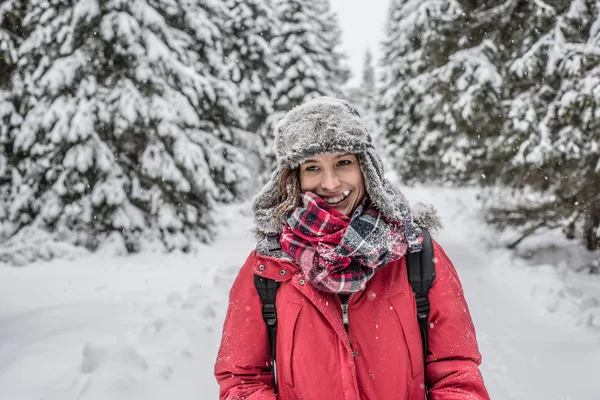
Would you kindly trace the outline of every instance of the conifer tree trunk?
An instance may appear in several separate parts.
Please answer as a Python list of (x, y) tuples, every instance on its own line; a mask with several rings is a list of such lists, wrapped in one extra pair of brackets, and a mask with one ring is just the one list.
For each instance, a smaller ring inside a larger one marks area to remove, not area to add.
[(586, 235), (586, 241), (588, 250), (595, 250), (599, 249), (599, 242), (600, 238), (598, 236), (598, 232), (600, 224), (600, 214), (597, 209), (595, 214), (588, 216), (586, 224), (584, 231)]

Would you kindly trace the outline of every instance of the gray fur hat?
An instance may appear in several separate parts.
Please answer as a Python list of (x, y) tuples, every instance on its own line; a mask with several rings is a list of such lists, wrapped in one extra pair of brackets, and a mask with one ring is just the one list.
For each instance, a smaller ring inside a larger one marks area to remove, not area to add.
[(277, 220), (274, 210), (278, 204), (277, 188), (279, 177), (285, 168), (295, 168), (305, 160), (319, 154), (348, 153), (357, 154), (364, 179), (366, 191), (372, 202), (387, 219), (403, 223), (405, 227), (414, 226), (414, 232), (406, 232), (409, 242), (420, 235), (419, 227), (413, 223), (413, 217), (406, 199), (384, 177), (383, 165), (380, 157), (373, 147), (372, 140), (357, 110), (344, 100), (327, 97), (318, 97), (292, 109), (276, 124), (274, 144), (277, 166), (270, 179), (253, 201), (253, 209), (256, 226), (255, 230), (259, 235), (274, 232), (281, 232), (283, 228), (282, 222)]

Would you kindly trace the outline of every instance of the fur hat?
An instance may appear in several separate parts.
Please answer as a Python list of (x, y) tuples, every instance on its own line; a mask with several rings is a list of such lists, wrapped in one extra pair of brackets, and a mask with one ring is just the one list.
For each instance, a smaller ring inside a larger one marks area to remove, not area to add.
[(275, 209), (278, 204), (278, 193), (277, 189), (279, 178), (285, 168), (295, 168), (305, 160), (319, 154), (352, 153), (357, 155), (363, 175), (366, 191), (373, 203), (387, 219), (402, 223), (406, 228), (414, 226), (407, 234), (408, 241), (421, 235), (419, 227), (413, 223), (413, 217), (405, 197), (390, 184), (384, 177), (383, 165), (380, 157), (373, 147), (372, 140), (357, 110), (344, 100), (327, 97), (318, 97), (292, 109), (276, 124), (274, 144), (277, 166), (270, 179), (253, 201), (253, 209), (256, 226), (255, 231), (260, 235), (282, 231), (283, 225), (275, 216)]

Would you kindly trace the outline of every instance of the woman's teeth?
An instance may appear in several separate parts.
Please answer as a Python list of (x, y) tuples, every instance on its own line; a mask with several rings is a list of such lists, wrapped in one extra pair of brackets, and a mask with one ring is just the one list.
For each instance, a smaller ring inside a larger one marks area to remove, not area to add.
[(346, 199), (348, 196), (350, 192), (349, 190), (345, 191), (344, 191), (342, 195), (330, 198), (325, 198), (325, 201), (330, 204), (336, 204)]

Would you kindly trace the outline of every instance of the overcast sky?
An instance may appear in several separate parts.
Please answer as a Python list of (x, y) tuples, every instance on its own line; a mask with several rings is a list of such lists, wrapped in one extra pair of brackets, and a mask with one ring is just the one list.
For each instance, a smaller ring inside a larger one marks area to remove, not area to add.
[(340, 26), (342, 30), (342, 48), (348, 56), (348, 61), (353, 71), (353, 77), (350, 83), (353, 85), (360, 82), (365, 53), (368, 47), (374, 56), (375, 63), (379, 60), (380, 50), (380, 43), (383, 38), (386, 18), (390, 0), (372, 0), (368, 1), (360, 0), (330, 0), (332, 9), (337, 12)]

